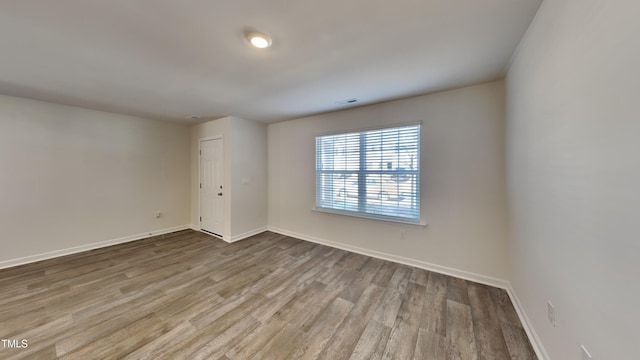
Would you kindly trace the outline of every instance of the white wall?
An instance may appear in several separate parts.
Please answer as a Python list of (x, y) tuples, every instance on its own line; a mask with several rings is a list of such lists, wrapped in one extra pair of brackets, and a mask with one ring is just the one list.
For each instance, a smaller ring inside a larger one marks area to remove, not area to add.
[[(507, 75), (507, 116), (508, 192), (512, 230), (510, 249), (512, 284), (530, 320), (552, 359), (580, 360), (579, 344), (584, 344), (595, 359), (639, 359), (638, 347), (640, 316), (640, 240), (637, 224), (640, 217), (640, 48), (638, 40), (640, 5), (638, 1), (568, 0), (544, 1)], [(547, 322), (546, 301), (551, 300), (556, 308), (557, 328)]]
[[(231, 230), (232, 240), (244, 237), (249, 234), (266, 230), (268, 217), (267, 212), (267, 128), (266, 124), (233, 117), (231, 124), (231, 135), (232, 139), (231, 150), (231, 189), (232, 193), (231, 224)], [(247, 182), (243, 183), (244, 178)]]
[[(357, 247), (500, 279), (506, 279), (506, 223), (504, 171), (504, 100), (503, 83), (499, 81), (450, 91), (268, 125), (269, 211), (269, 226), (275, 230), (335, 242), (344, 246)], [(422, 121), (421, 186), (421, 202), (422, 216), (429, 226), (423, 227), (314, 212), (315, 190), (315, 136), (322, 133), (415, 122)], [(400, 240), (400, 230), (406, 230), (406, 240)]]
[[(19, 258), (47, 253), (188, 224), (189, 204), (188, 130), (185, 126), (6, 96), (0, 96), (0, 228), (2, 232), (0, 239), (0, 264), (12, 264)], [(155, 218), (156, 210), (164, 213), (160, 219)]]
[[(219, 136), (223, 136), (224, 151), (225, 191), (225, 229), (222, 235), (225, 241), (234, 241), (247, 236), (256, 232), (265, 231), (267, 224), (267, 134), (266, 125), (236, 117), (231, 116), (211, 121), (191, 127), (191, 220), (194, 227), (199, 228), (199, 162), (198, 149), (200, 139)], [(243, 183), (243, 178), (249, 179), (247, 183)]]

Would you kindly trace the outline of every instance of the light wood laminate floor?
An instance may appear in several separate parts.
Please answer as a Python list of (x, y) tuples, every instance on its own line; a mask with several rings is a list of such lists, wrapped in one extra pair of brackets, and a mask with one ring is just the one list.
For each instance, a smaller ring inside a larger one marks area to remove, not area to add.
[(27, 340), (28, 348), (9, 349), (0, 344), (0, 359), (331, 359), (535, 359), (535, 355), (507, 294), (503, 290), (427, 271), (311, 243), (268, 232), (231, 244), (195, 231), (186, 230), (179, 232), (7, 269), (0, 271), (0, 339)]

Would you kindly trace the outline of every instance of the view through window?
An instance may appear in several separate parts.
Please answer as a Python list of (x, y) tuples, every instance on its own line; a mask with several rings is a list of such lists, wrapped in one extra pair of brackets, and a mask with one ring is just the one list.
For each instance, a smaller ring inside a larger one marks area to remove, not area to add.
[(420, 125), (406, 126), (322, 136), (316, 137), (316, 208), (323, 210), (372, 218), (416, 222), (420, 221), (419, 159), (420, 151)]

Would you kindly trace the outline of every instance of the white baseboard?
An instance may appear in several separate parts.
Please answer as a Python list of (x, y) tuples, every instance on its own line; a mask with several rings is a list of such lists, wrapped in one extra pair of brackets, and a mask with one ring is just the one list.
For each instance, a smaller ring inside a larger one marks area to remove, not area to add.
[(387, 253), (358, 247), (315, 237), (269, 226), (267, 230), (277, 233), (320, 244), (364, 255), (394, 262), (419, 268), (447, 275), (472, 281), (504, 289), (509, 285), (507, 281), (492, 277), (439, 265), (415, 259), (409, 258)]
[(43, 253), (10, 260), (0, 261), (0, 269), (2, 269), (16, 266), (54, 258), (90, 250), (133, 241), (153, 236), (161, 235), (182, 230), (189, 229), (190, 225), (184, 225), (175, 227), (151, 231), (134, 235), (98, 242), (78, 246), (70, 248)]
[(232, 236), (230, 240), (231, 243), (242, 240), (249, 237), (256, 235), (268, 230), (269, 229), (265, 226), (263, 227), (254, 229), (244, 233)]
[(550, 358), (538, 335), (515, 292), (510, 283), (508, 283), (508, 287), (505, 289), (510, 297), (512, 303), (526, 332), (529, 339), (533, 348), (539, 360), (549, 360)]
[(268, 230), (267, 226), (251, 230), (247, 232), (232, 236), (232, 237), (217, 236), (203, 230), (197, 226), (193, 224), (187, 226), (193, 230), (197, 231), (213, 236), (222, 240), (228, 243), (233, 243), (244, 239), (261, 233)]
[(510, 297), (516, 311), (539, 360), (550, 360), (547, 353), (524, 310), (511, 285), (508, 281), (501, 279), (461, 270), (413, 259), (368, 249), (358, 247), (315, 237), (286, 230), (271, 226), (269, 226), (268, 230), (276, 233), (332, 247), (368, 256), (390, 261), (460, 278), (503, 289), (507, 292)]

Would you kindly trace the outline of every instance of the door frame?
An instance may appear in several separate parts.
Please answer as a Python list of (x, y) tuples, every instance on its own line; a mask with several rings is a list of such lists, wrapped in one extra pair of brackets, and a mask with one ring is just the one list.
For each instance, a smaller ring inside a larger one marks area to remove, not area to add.
[[(223, 168), (225, 164), (226, 153), (224, 144), (225, 144), (223, 135), (215, 135), (213, 136), (205, 137), (198, 139), (198, 150), (197, 154), (198, 172), (198, 215), (200, 220), (201, 215), (201, 190), (200, 183), (202, 175), (201, 166), (201, 154), (202, 142), (206, 141), (217, 140), (223, 140)], [(223, 230), (221, 236), (215, 234), (208, 231), (202, 229), (201, 225), (201, 221), (199, 220), (197, 225), (198, 230), (207, 234), (221, 239), (226, 241), (226, 219), (222, 219), (224, 220), (224, 225)], [(226, 181), (226, 175), (227, 177), (226, 170), (223, 179), (223, 187), (226, 191), (227, 186)], [(226, 213), (226, 197), (225, 197), (223, 205), (225, 209), (225, 215)]]

